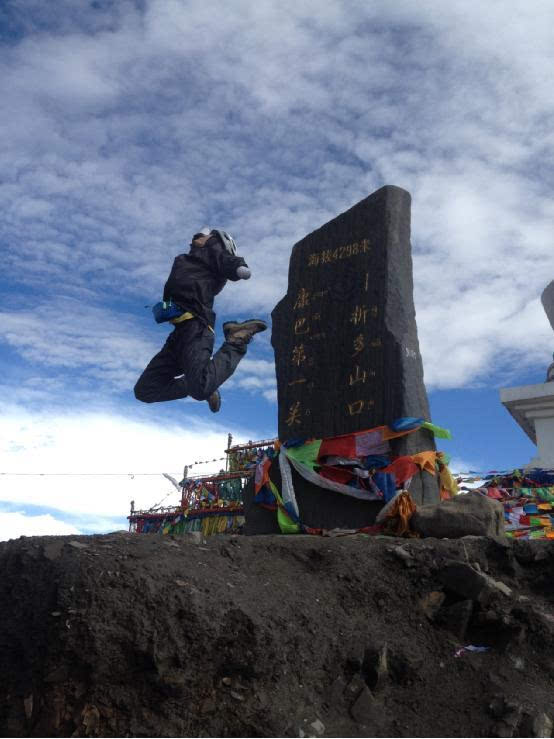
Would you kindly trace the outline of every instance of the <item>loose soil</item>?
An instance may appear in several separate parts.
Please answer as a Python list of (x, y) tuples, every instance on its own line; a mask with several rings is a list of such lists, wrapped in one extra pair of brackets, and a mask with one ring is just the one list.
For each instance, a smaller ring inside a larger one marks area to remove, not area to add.
[[(0, 544), (0, 736), (196, 737), (321, 736), (467, 737), (547, 735), (554, 683), (554, 636), (553, 597), (554, 546), (546, 541), (525, 542), (476, 537), (448, 540), (353, 536), (335, 538), (308, 536), (214, 536), (204, 541), (193, 535), (177, 538), (120, 533), (103, 536), (21, 538)], [(471, 600), (445, 585), (441, 574), (452, 560), (464, 563), (506, 585), (485, 599)], [(490, 647), (487, 652), (456, 651), (469, 644)]]

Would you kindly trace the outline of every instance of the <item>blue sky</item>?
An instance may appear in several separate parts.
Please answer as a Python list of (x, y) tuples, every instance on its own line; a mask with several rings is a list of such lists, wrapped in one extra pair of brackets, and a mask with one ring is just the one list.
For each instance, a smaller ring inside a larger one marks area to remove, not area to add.
[(229, 431), (237, 441), (274, 436), (276, 429), (275, 379), (269, 332), (257, 338), (233, 378), (224, 386), (222, 411), (214, 417), (203, 404), (188, 400), (142, 407), (131, 391), (142, 368), (163, 343), (168, 330), (153, 323), (148, 307), (158, 300), (174, 256), (187, 249), (191, 233), (207, 223), (231, 231), (254, 275), (250, 281), (228, 285), (216, 301), (218, 336), (224, 320), (266, 317), (285, 292), (290, 251), (293, 243), (386, 183), (401, 186), (412, 193), (412, 239), (418, 332), (434, 422), (452, 429), (454, 440), (440, 443), (460, 469), (503, 469), (528, 463), (535, 449), (499, 402), (499, 387), (543, 382), (554, 341), (539, 295), (554, 276), (552, 237), (554, 5), (536, 0), (502, 2), (386, 0), (341, 2), (237, 0), (233, 3), (174, 0), (98, 2), (7, 0), (0, 10), (0, 90), (5, 112), (0, 123), (0, 244), (3, 266), (0, 282), (0, 382), (1, 472), (42, 473), (42, 477), (0, 474), (0, 539), (20, 533), (102, 531), (123, 527), (131, 498), (144, 507), (174, 494), (162, 471), (178, 475), (187, 462), (221, 457)]

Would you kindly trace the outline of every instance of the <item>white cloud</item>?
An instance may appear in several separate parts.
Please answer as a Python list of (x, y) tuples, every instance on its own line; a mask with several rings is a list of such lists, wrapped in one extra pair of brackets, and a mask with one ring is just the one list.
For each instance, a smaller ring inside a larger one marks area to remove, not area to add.
[(57, 411), (29, 412), (20, 407), (3, 406), (0, 421), (0, 496), (0, 502), (31, 506), (39, 506), (57, 510), (63, 517), (81, 530), (113, 530), (113, 520), (127, 517), (132, 499), (138, 509), (151, 507), (163, 499), (168, 506), (179, 503), (179, 494), (162, 473), (167, 472), (180, 481), (185, 464), (209, 460), (216, 461), (194, 467), (189, 473), (207, 474), (219, 471), (224, 465), (227, 434), (230, 430), (237, 444), (241, 439), (256, 438), (255, 433), (237, 427), (223, 429), (213, 422), (207, 423), (183, 414), (181, 423), (165, 421), (159, 424), (141, 420), (139, 415), (130, 418), (112, 413)]
[(67, 535), (81, 533), (78, 529), (73, 526), (55, 518), (51, 514), (29, 516), (22, 511), (15, 512), (0, 512), (0, 541), (6, 541), (10, 539), (15, 539), (21, 536)]
[(246, 356), (241, 362), (234, 374), (225, 384), (225, 388), (240, 388), (260, 395), (270, 402), (276, 401), (276, 379), (274, 362), (261, 359), (252, 359)]
[[(50, 371), (79, 373), (78, 383), (82, 386), (85, 380), (99, 382), (113, 390), (131, 389), (145, 364), (160, 347), (137, 336), (137, 321), (126, 314), (92, 306), (81, 300), (59, 298), (46, 303), (37, 303), (31, 308), (25, 304), (15, 310), (0, 311), (0, 335), (6, 344), (11, 347), (34, 368)], [(71, 373), (65, 383), (69, 385), (76, 380)], [(41, 386), (43, 378), (36, 377), (36, 382)]]
[(463, 474), (467, 474), (471, 470), (481, 470), (483, 465), (473, 462), (465, 460), (459, 457), (453, 456), (450, 461), (449, 466), (450, 471), (455, 475)]
[[(183, 249), (191, 230), (206, 222), (227, 227), (235, 236), (255, 275), (250, 282), (228, 285), (216, 304), (220, 315), (241, 318), (270, 311), (284, 293), (292, 244), (384, 183), (399, 184), (412, 192), (415, 293), (419, 332), (429, 388), (466, 387), (548, 364), (552, 332), (536, 300), (554, 271), (551, 231), (553, 73), (554, 51), (551, 41), (554, 6), (540, 0), (485, 4), (440, 1), (286, 3), (246, 0), (233, 4), (158, 0), (76, 13), (71, 3), (61, 3), (55, 16), (28, 0), (20, 6), (21, 40), (4, 48), (0, 60), (0, 93), (11, 114), (3, 117), (0, 156), (2, 177), (4, 265), (13, 289), (38, 301), (37, 309), (4, 309), (3, 342), (37, 368), (37, 376), (65, 366), (82, 372), (82, 380), (116, 392), (131, 387), (138, 371), (157, 348), (153, 330), (131, 316), (158, 297), (175, 253)], [(276, 395), (271, 374), (243, 362), (232, 383), (269, 399)], [(61, 386), (29, 388), (29, 392), (60, 396)], [(69, 299), (81, 299), (79, 320), (73, 320)], [(109, 309), (117, 296), (125, 316)]]

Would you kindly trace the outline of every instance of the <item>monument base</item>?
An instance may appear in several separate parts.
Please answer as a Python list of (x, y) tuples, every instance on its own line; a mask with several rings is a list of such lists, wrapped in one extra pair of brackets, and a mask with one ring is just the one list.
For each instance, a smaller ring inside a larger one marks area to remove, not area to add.
[[(384, 506), (384, 501), (362, 500), (337, 492), (319, 487), (303, 478), (295, 469), (291, 468), (293, 486), (302, 524), (315, 529), (339, 529), (358, 530), (375, 524), (377, 516)], [(245, 523), (243, 529), (243, 534), (252, 535), (277, 534), (281, 533), (278, 525), (276, 512), (265, 508), (254, 502), (254, 480), (251, 479), (243, 491)], [(413, 478), (409, 489), (416, 504), (420, 505), (425, 502), (434, 502), (438, 497), (437, 478), (423, 471)], [(282, 489), (281, 475), (278, 463), (274, 462), (269, 470), (269, 477), (276, 486), (278, 490)]]
[[(296, 470), (291, 469), (293, 484), (301, 522), (310, 528), (331, 530), (336, 528), (357, 530), (375, 524), (376, 517), (385, 504), (380, 501), (363, 501), (344, 494), (321, 488), (304, 479)], [(280, 534), (276, 512), (263, 508), (254, 502), (254, 484), (252, 479), (243, 491), (245, 516), (244, 535)], [(278, 463), (273, 463), (269, 472), (270, 478), (279, 490), (282, 488), (281, 475)]]
[(548, 382), (539, 384), (500, 389), (500, 396), (501, 402), (534, 444), (537, 446), (537, 454), (528, 464), (525, 468), (554, 468), (554, 382)]

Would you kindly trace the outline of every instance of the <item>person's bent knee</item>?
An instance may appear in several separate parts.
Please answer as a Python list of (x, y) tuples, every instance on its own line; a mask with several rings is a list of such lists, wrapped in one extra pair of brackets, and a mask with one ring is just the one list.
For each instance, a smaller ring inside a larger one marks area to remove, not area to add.
[(140, 381), (135, 384), (134, 391), (135, 398), (139, 401), (146, 403), (153, 403), (156, 399), (152, 397), (152, 393), (149, 393), (141, 386)]

